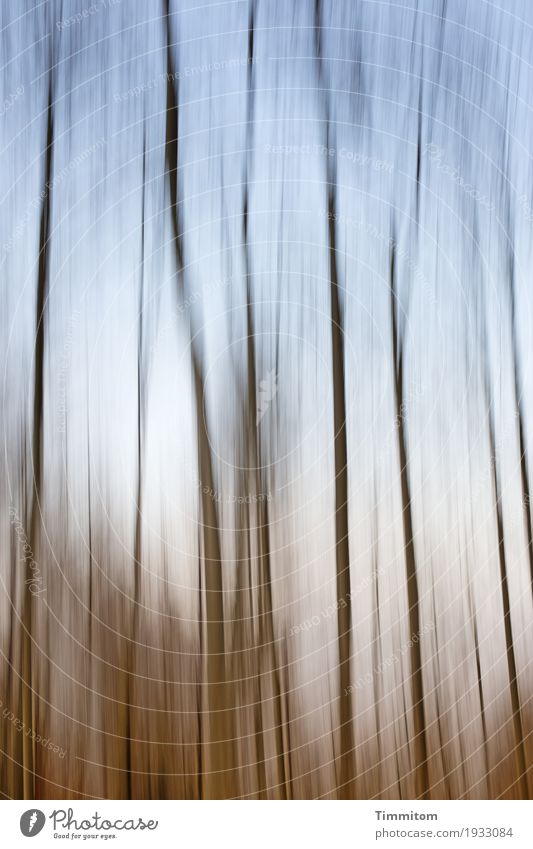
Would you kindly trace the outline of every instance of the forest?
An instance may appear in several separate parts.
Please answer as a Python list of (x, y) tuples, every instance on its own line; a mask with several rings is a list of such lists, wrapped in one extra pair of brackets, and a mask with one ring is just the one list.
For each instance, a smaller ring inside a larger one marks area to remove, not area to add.
[(533, 6), (526, 0), (93, 0), (6, 0), (0, 6), (0, 430), (0, 793), (4, 799), (525, 799), (533, 792), (533, 539), (532, 535), (533, 387), (531, 360)]

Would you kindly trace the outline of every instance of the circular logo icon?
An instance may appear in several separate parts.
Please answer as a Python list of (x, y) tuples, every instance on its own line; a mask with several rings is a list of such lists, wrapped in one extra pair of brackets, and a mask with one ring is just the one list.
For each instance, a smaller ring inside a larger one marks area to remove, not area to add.
[(40, 833), (45, 824), (46, 818), (43, 812), (37, 809), (30, 809), (23, 813), (20, 819), (20, 829), (23, 835), (27, 837), (33, 837)]

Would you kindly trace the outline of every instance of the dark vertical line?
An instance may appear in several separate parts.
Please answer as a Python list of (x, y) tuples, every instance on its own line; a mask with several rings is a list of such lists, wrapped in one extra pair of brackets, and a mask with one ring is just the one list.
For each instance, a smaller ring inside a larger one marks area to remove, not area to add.
[[(252, 270), (249, 239), (248, 196), (248, 185), (249, 175), (247, 166), (244, 184), (243, 219), (243, 238), (245, 249), (246, 302), (248, 403), (247, 420), (247, 432), (249, 473), (253, 473), (255, 494), (258, 495), (260, 570), (260, 644), (268, 646), (270, 671), (274, 694), (273, 702), (275, 746), (279, 785), (285, 798), (289, 796), (283, 751), (281, 689), (276, 651), (272, 603), (271, 571), (268, 510), (263, 497), (265, 479), (263, 473), (260, 439), (256, 416), (257, 412), (255, 330), (253, 317), (251, 280)], [(247, 72), (248, 81), (247, 132), (253, 140), (255, 94), (253, 69), (254, 61), (254, 42), (255, 0), (250, 0), (249, 10)]]
[(414, 549), (410, 490), (409, 485), (403, 416), (403, 342), (398, 332), (396, 313), (398, 296), (396, 284), (396, 241), (393, 233), (390, 262), (390, 287), (391, 323), (395, 404), (400, 470), (402, 509), (405, 555), (407, 592), (409, 609), (411, 676), (412, 705), (415, 734), (414, 740), (415, 762), (415, 782), (417, 798), (428, 799), (429, 787), (424, 710), (424, 699), (420, 641), (420, 610), (418, 581)]
[(131, 737), (134, 733), (132, 719), (134, 696), (136, 645), (138, 634), (141, 586), (142, 506), (144, 421), (145, 417), (145, 375), (143, 324), (145, 258), (145, 193), (146, 171), (146, 129), (144, 125), (143, 132), (142, 182), (141, 217), (141, 264), (139, 292), (137, 354), (137, 487), (135, 507), (134, 566), (134, 586), (132, 636), (128, 643), (127, 710), (127, 780), (128, 798), (133, 799), (133, 751), (134, 741)]
[(335, 209), (332, 185), (330, 183), (328, 207), (329, 229), (331, 332), (333, 383), (333, 431), (334, 435), (336, 578), (339, 667), (341, 741), (340, 785), (339, 791), (342, 798), (353, 798), (353, 765), (355, 750), (352, 721), (352, 697), (350, 685), (351, 633), (351, 590), (348, 521), (348, 482), (344, 356), (343, 332), (339, 301), (336, 253)]
[(527, 799), (528, 795), (526, 763), (518, 686), (515, 655), (513, 642), (506, 558), (501, 503), (501, 497), (497, 469), (496, 446), (493, 417), (489, 407), (489, 437), (492, 462), (491, 461), (497, 527), (500, 576), (506, 645), (506, 651), (508, 668), (515, 746), (514, 750), (517, 768), (520, 798)]
[[(203, 799), (204, 787), (203, 775), (204, 770), (203, 719), (203, 697), (202, 693), (203, 685), (202, 679), (203, 673), (203, 658), (205, 650), (204, 637), (202, 623), (203, 619), (202, 600), (203, 587), (201, 563), (201, 559), (198, 557), (198, 626), (199, 654), (200, 662), (197, 670), (198, 680), (196, 688), (197, 698), (197, 743), (196, 748), (198, 785), (197, 783), (198, 800)], [(199, 535), (198, 540), (198, 549), (201, 550), (201, 541)]]
[[(502, 496), (498, 471), (498, 463), (494, 416), (490, 379), (490, 366), (487, 352), (484, 363), (483, 383), (488, 420), (492, 481), (495, 502), (494, 506), (496, 519), (498, 540), (498, 551), (506, 649), (515, 747), (514, 751), (518, 775), (517, 783), (521, 799), (528, 799), (525, 749), (518, 688), (516, 662), (513, 642), (504, 530), (501, 505)], [(509, 289), (511, 308), (513, 355), (516, 411), (519, 419), (519, 435), (520, 433), (520, 415), (518, 381), (514, 293), (514, 262), (512, 254), (509, 255)], [(526, 476), (522, 481), (522, 486), (528, 488), (527, 469), (523, 468)], [(524, 446), (520, 443), (521, 461)], [(485, 346), (488, 352), (486, 339)]]
[(516, 323), (516, 298), (515, 265), (514, 254), (510, 248), (509, 266), (509, 290), (511, 306), (511, 324), (512, 344), (514, 387), (516, 411), (516, 415), (518, 422), (518, 430), (522, 495), (522, 508), (524, 512), (526, 529), (528, 558), (529, 562), (531, 591), (533, 595), (533, 537), (531, 515), (531, 502), (529, 476), (527, 462), (527, 453), (525, 441), (524, 422), (522, 412), (519, 378), (519, 367), (518, 334)]
[[(444, 787), (445, 798), (450, 800), (451, 794), (449, 776), (452, 771), (451, 766), (448, 769), (447, 759), (442, 728), (442, 719), (443, 713), (441, 709), (441, 701), (439, 695), (439, 688), (438, 684), (435, 688), (436, 716), (437, 717), (436, 726), (438, 746), (443, 774), (442, 782)], [(440, 646), (438, 636), (436, 629), (434, 633), (435, 647), (433, 655), (433, 667), (435, 680), (438, 682), (442, 680), (440, 664)], [(435, 619), (436, 602), (435, 595), (435, 586), (433, 582), (431, 590), (431, 600), (433, 615)]]
[[(331, 342), (333, 397), (334, 466), (335, 470), (335, 544), (338, 650), (339, 657), (340, 763), (337, 793), (342, 798), (353, 798), (355, 793), (355, 745), (353, 729), (352, 689), (350, 682), (351, 648), (352, 635), (350, 562), (348, 528), (348, 482), (344, 346), (337, 265), (335, 192), (336, 188), (336, 176), (333, 160), (328, 157), (327, 174), (328, 220), (328, 235)], [(318, 64), (318, 72), (321, 88), (325, 88), (322, 64), (322, 0), (315, 0), (315, 47)], [(330, 148), (330, 133), (329, 92), (325, 96), (327, 148)]]
[[(378, 503), (375, 474), (373, 480), (373, 510), (372, 535), (375, 542), (372, 549), (373, 581), (372, 641), (372, 657), (373, 669), (379, 669), (382, 656), (382, 651), (380, 642), (381, 632), (380, 599), (378, 571), (379, 567), (379, 539), (377, 513), (378, 509)], [(381, 683), (377, 675), (372, 675), (374, 706), (374, 713), (376, 732), (376, 740), (379, 769), (377, 770), (376, 783), (379, 792), (381, 784), (382, 763), (380, 725), (380, 697)]]
[[(11, 757), (4, 757), (0, 759), (0, 768), (2, 779), (1, 785), (12, 798), (23, 798), (23, 770), (18, 769), (18, 765), (23, 763), (22, 754), (22, 740), (13, 723), (3, 723), (3, 753)], [(14, 707), (17, 699), (17, 684), (14, 679), (13, 673), (16, 663), (16, 653), (19, 619), (13, 615), (17, 593), (17, 541), (13, 539), (15, 532), (11, 534), (13, 555), (11, 559), (10, 580), (10, 586), (11, 611), (9, 627), (8, 662), (7, 704)], [(24, 469), (24, 459), (21, 463), (21, 469)]]
[(134, 629), (137, 624), (140, 595), (141, 572), (142, 494), (144, 425), (145, 415), (145, 369), (146, 365), (144, 361), (144, 321), (143, 317), (144, 301), (145, 253), (145, 191), (146, 169), (146, 138), (144, 129), (143, 138), (142, 189), (141, 260), (141, 267), (139, 293), (139, 308), (137, 351), (137, 487), (134, 556)]
[(422, 148), (422, 139), (423, 95), (423, 71), (420, 78), (419, 98), (418, 103), (417, 138), (416, 172), (415, 194), (416, 196), (416, 221), (418, 225), (420, 218), (420, 188), (421, 170)]
[(89, 661), (92, 668), (93, 638), (93, 606), (94, 602), (93, 597), (93, 550), (92, 527), (91, 485), (91, 466), (90, 443), (89, 414), (87, 409), (87, 488), (88, 510), (88, 527), (89, 549), (89, 633), (88, 637), (89, 655)]
[(483, 736), (483, 752), (485, 775), (488, 782), (490, 779), (490, 771), (487, 754), (487, 744), (488, 738), (483, 690), (480, 657), (477, 621), (474, 613), (473, 631), (475, 650), (476, 668), (478, 691), (480, 702), (480, 708)]
[[(33, 463), (33, 492), (30, 521), (30, 545), (34, 555), (38, 550), (38, 540), (40, 524), (42, 469), (43, 415), (45, 328), (45, 311), (47, 303), (49, 279), (49, 246), (51, 205), (50, 201), (53, 137), (52, 84), (50, 80), (48, 90), (47, 125), (44, 178), (44, 195), (41, 213), (36, 308), (36, 327), (32, 445)], [(26, 728), (35, 728), (35, 704), (33, 687), (32, 628), (32, 596), (30, 586), (32, 577), (28, 559), (26, 559), (23, 623), (23, 652), (22, 705), (23, 721)], [(24, 799), (35, 798), (35, 743), (24, 734), (23, 749)]]
[[(208, 748), (210, 769), (204, 772), (203, 786), (206, 798), (224, 798), (234, 795), (235, 779), (232, 729), (234, 718), (226, 680), (224, 646), (224, 621), (222, 567), (217, 510), (210, 493), (214, 493), (211, 453), (203, 400), (204, 383), (198, 337), (194, 336), (191, 345), (194, 399), (198, 433), (198, 462), (201, 482), (200, 495), (203, 553), (205, 568), (207, 682), (209, 717), (209, 740), (203, 742)], [(180, 237), (178, 191), (178, 133), (179, 119), (178, 100), (174, 86), (175, 76), (171, 52), (169, 0), (164, 0), (167, 60), (167, 95), (165, 156), (170, 192), (173, 235), (179, 292), (183, 294), (183, 264)]]
[(283, 697), (281, 702), (283, 722), (282, 726), (284, 766), (284, 774), (286, 779), (287, 795), (287, 799), (290, 800), (294, 798), (293, 783), (291, 765), (291, 754), (292, 750), (291, 737), (291, 731), (290, 702), (289, 698), (290, 690), (290, 682), (289, 667), (286, 636), (284, 636), (281, 651), (281, 666), (283, 685)]

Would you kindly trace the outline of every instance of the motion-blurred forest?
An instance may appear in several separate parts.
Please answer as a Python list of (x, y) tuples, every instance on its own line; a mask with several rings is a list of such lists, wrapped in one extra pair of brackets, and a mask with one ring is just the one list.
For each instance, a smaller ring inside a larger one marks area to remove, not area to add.
[(0, 620), (0, 789), (4, 798), (309, 798), (453, 799), (530, 797), (533, 789), (532, 530), (533, 375), (531, 371), (533, 194), (532, 148), (533, 6), (526, 0), (80, 0), (3, 0), (0, 9), (0, 339), (1, 361)]

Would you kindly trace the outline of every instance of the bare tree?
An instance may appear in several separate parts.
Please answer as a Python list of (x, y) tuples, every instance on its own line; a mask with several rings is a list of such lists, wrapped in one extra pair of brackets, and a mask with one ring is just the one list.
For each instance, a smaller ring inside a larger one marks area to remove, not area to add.
[[(205, 643), (202, 637), (206, 658), (207, 722), (202, 735), (202, 787), (206, 798), (218, 798), (232, 794), (234, 783), (233, 727), (231, 706), (226, 679), (222, 565), (216, 504), (210, 494), (215, 491), (206, 415), (202, 400), (204, 387), (202, 337), (201, 333), (191, 332), (191, 353), (194, 397), (198, 438), (198, 464), (201, 486), (201, 554), (204, 566), (201, 581), (205, 622)], [(183, 298), (185, 290), (180, 226), (178, 190), (179, 180), (178, 168), (179, 110), (178, 81), (173, 60), (169, 0), (165, 0), (165, 15), (167, 39), (167, 121), (166, 154), (179, 295)]]
[[(54, 96), (51, 76), (48, 87), (48, 103), (46, 113), (46, 137), (45, 160), (43, 177), (44, 195), (41, 211), (36, 305), (32, 448), (33, 470), (33, 486), (29, 516), (30, 540), (31, 551), (36, 552), (40, 549), (41, 501), (43, 466), (43, 421), (45, 354), (45, 320), (49, 289), (49, 266), (51, 203), (51, 182), (54, 135), (53, 120)], [(33, 615), (32, 573), (30, 567), (30, 560), (26, 558), (25, 588), (23, 620), (22, 697), (22, 720), (26, 729), (35, 729), (34, 657), (33, 652), (34, 639), (32, 623)], [(35, 799), (35, 744), (33, 738), (25, 734), (23, 740), (24, 799)]]
[[(407, 308), (402, 304), (398, 290), (396, 256), (397, 244), (395, 231), (393, 226), (391, 235), (390, 270), (390, 305), (395, 409), (400, 479), (408, 609), (409, 614), (411, 677), (411, 690), (414, 725), (414, 764), (413, 769), (415, 777), (416, 797), (424, 799), (428, 796), (429, 785), (424, 710), (424, 698), (420, 638), (420, 612), (419, 585), (416, 565), (413, 535), (413, 527), (406, 440), (404, 425), (404, 363), (405, 325)], [(402, 321), (397, 320), (401, 310)]]
[[(355, 774), (355, 745), (353, 731), (353, 714), (351, 677), (352, 631), (351, 608), (351, 585), (348, 517), (348, 460), (346, 424), (344, 333), (339, 292), (340, 287), (337, 264), (336, 223), (335, 198), (336, 194), (336, 161), (328, 157), (327, 176), (328, 239), (330, 298), (331, 356), (333, 388), (333, 422), (335, 489), (335, 545), (337, 616), (339, 668), (340, 743), (338, 793), (341, 798), (353, 798)], [(322, 67), (322, 0), (315, 0), (315, 23), (316, 53), (319, 65), (319, 88), (324, 89), (326, 83)], [(329, 107), (329, 92), (326, 92), (326, 147), (330, 149), (331, 127), (332, 118)]]

